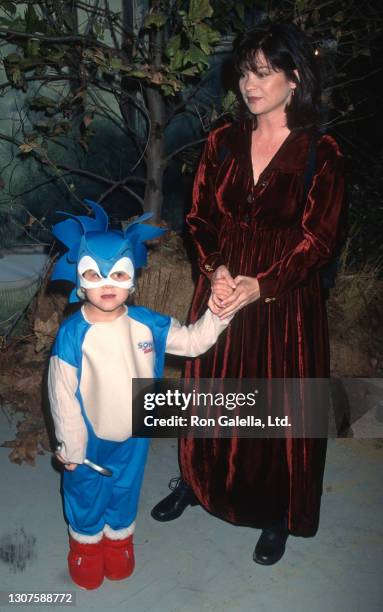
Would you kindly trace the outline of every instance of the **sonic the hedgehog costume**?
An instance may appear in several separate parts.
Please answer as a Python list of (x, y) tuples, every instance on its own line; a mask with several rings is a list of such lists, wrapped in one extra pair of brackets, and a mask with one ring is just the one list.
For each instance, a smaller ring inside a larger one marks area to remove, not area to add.
[[(65, 462), (79, 464), (74, 471), (64, 470), (62, 484), (64, 507), (70, 535), (69, 571), (74, 582), (87, 589), (99, 587), (105, 576), (111, 579), (121, 579), (131, 574), (134, 568), (133, 537), (137, 508), (149, 443), (148, 439), (132, 438), (131, 383), (133, 378), (162, 377), (165, 352), (192, 357), (201, 354), (210, 348), (228, 324), (229, 319), (222, 321), (209, 310), (193, 325), (183, 326), (175, 319), (139, 306), (126, 306), (122, 315), (112, 320), (93, 323), (86, 319), (84, 307), (61, 324), (53, 347), (49, 367), (48, 388), (56, 436), (61, 448), (60, 455)], [(86, 199), (95, 217), (75, 216), (53, 226), (53, 234), (69, 249), (56, 263), (51, 279), (72, 281), (76, 286), (69, 298), (71, 302), (78, 301), (83, 292), (91, 287), (116, 286), (133, 290), (135, 271), (146, 264), (146, 247), (142, 242), (159, 236), (164, 230), (141, 223), (151, 215), (143, 215), (124, 231), (108, 230), (108, 218), (102, 207)], [(86, 458), (113, 471), (112, 477), (106, 477), (83, 464)], [(88, 270), (97, 271), (100, 280), (90, 285), (83, 275)], [(127, 273), (131, 279), (121, 282), (113, 279), (115, 271)]]

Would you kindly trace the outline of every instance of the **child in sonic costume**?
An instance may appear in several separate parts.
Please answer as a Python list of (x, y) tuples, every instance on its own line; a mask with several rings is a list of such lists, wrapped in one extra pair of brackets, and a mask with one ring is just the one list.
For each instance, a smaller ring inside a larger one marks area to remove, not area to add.
[[(55, 454), (65, 465), (62, 486), (65, 513), (69, 526), (69, 544), (68, 565), (71, 578), (78, 585), (87, 589), (99, 588), (105, 577), (115, 581), (128, 577), (134, 569), (133, 536), (139, 496), (149, 444), (149, 439), (131, 438), (131, 378), (162, 377), (165, 352), (192, 357), (201, 354), (210, 348), (228, 324), (229, 319), (222, 321), (208, 309), (195, 325), (183, 326), (176, 320), (143, 307), (124, 305), (134, 286), (135, 271), (146, 264), (146, 248), (143, 241), (159, 236), (164, 230), (140, 223), (151, 215), (144, 215), (124, 231), (108, 230), (108, 218), (102, 207), (86, 199), (96, 217), (75, 216), (55, 225), (52, 233), (70, 249), (57, 261), (51, 280), (69, 280), (77, 285), (70, 295), (70, 302), (79, 301), (79, 295), (85, 300), (81, 309), (62, 323), (54, 343), (49, 367), (48, 388), (56, 436), (61, 448)], [(85, 458), (112, 470), (112, 477), (106, 477), (83, 464)]]

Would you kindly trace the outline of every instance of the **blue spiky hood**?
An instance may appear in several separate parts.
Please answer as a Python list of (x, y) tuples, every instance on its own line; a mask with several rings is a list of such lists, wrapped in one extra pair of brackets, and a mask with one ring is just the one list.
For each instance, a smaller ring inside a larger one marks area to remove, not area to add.
[(70, 294), (69, 302), (79, 302), (78, 291), (80, 287), (80, 281), (77, 268), (78, 263), (86, 254), (95, 260), (103, 277), (107, 277), (114, 264), (123, 257), (130, 259), (135, 270), (145, 266), (147, 262), (147, 250), (144, 241), (158, 237), (163, 234), (165, 230), (157, 227), (142, 224), (142, 222), (152, 217), (152, 213), (146, 213), (130, 224), (124, 231), (114, 230), (108, 230), (109, 219), (103, 208), (93, 201), (86, 199), (85, 201), (91, 208), (94, 214), (94, 218), (86, 216), (77, 216), (66, 213), (70, 218), (53, 226), (52, 231), (53, 235), (69, 249), (62, 255), (55, 265), (52, 275), (50, 280), (65, 280), (77, 285)]

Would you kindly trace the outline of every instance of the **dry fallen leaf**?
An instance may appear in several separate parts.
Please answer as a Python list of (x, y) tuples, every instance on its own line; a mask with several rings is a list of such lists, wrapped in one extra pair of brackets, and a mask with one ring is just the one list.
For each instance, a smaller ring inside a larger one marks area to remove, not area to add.
[(36, 318), (34, 322), (34, 331), (36, 339), (35, 350), (37, 352), (50, 347), (54, 339), (58, 329), (59, 325), (59, 317), (57, 312), (54, 312), (50, 318), (46, 321)]
[(19, 145), (19, 149), (22, 153), (26, 154), (29, 153), (35, 149), (38, 149), (39, 147), (38, 143), (35, 142), (35, 141), (31, 141), (27, 143), (21, 143), (23, 144)]

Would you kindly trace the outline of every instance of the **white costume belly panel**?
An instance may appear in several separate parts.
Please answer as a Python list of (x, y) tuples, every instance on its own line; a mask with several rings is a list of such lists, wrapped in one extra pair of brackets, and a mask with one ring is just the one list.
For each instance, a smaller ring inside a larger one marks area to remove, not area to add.
[(131, 436), (132, 426), (132, 378), (152, 378), (154, 367), (154, 352), (152, 332), (149, 328), (141, 323), (126, 316), (122, 316), (111, 322), (92, 324), (85, 337), (82, 349), (83, 353), (80, 386), (80, 391), (85, 411), (96, 435), (102, 439), (118, 441), (122, 441)]

